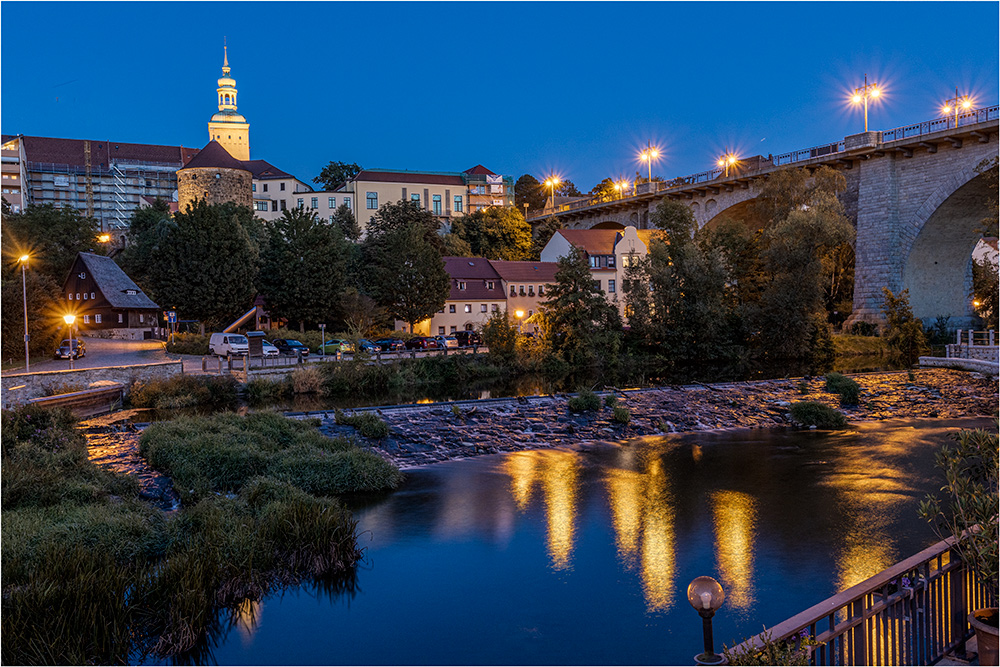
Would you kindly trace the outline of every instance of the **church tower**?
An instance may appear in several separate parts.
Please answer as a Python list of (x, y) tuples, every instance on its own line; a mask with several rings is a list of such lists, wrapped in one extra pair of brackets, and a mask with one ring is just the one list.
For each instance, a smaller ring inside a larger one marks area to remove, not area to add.
[(224, 63), (222, 68), (223, 76), (218, 79), (218, 113), (214, 114), (208, 124), (209, 134), (209, 141), (217, 141), (230, 155), (238, 160), (245, 161), (250, 160), (249, 141), (249, 125), (244, 116), (237, 112), (237, 95), (236, 82), (230, 75), (227, 47), (224, 45)]

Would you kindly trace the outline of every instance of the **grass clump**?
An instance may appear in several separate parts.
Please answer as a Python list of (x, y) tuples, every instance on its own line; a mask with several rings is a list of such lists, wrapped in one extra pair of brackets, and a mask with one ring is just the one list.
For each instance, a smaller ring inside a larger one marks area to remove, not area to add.
[(145, 382), (137, 381), (127, 391), (126, 398), (131, 407), (164, 409), (203, 405), (219, 408), (232, 407), (236, 405), (238, 382), (230, 375), (186, 375), (180, 374), (162, 379), (153, 379)]
[(202, 335), (195, 333), (178, 333), (172, 335), (166, 345), (166, 349), (167, 353), (198, 355), (208, 355), (209, 351), (210, 335)]
[(840, 402), (842, 406), (850, 406), (857, 405), (859, 400), (861, 390), (860, 386), (856, 381), (841, 374), (833, 372), (826, 375), (826, 390), (836, 393), (840, 396)]
[(290, 379), (293, 394), (323, 394), (323, 374), (316, 366), (310, 365), (297, 368), (291, 373)]
[(846, 427), (848, 423), (844, 414), (837, 410), (819, 402), (806, 401), (793, 403), (790, 408), (791, 415), (794, 421), (803, 425), (826, 429), (841, 429)]
[(367, 438), (380, 439), (388, 437), (390, 430), (388, 424), (376, 414), (371, 412), (365, 412), (347, 415), (340, 410), (336, 410), (335, 415), (336, 423), (355, 427), (362, 436)]
[(601, 407), (601, 399), (592, 391), (588, 389), (581, 389), (576, 396), (569, 399), (568, 403), (568, 407), (571, 412), (598, 411)]
[(630, 412), (628, 408), (618, 406), (613, 407), (613, 416), (612, 418), (614, 422), (626, 425), (630, 422)]
[(280, 380), (273, 380), (257, 377), (249, 380), (244, 386), (245, 396), (248, 403), (252, 405), (260, 405), (272, 402), (288, 397), (292, 394), (292, 386), (287, 378)]
[(606, 395), (603, 402), (604, 402), (605, 407), (612, 408), (612, 409), (616, 406), (618, 401), (618, 397), (613, 393), (609, 393), (611, 394)]

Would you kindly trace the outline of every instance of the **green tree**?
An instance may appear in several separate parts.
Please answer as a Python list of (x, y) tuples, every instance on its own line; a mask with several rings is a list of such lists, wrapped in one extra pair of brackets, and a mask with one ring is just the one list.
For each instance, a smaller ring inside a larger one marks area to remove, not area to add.
[(972, 269), (973, 275), (973, 299), (978, 302), (977, 310), (986, 321), (987, 325), (992, 328), (996, 328), (998, 321), (998, 302), (1000, 302), (1000, 275), (998, 275), (998, 266), (986, 258), (980, 261), (973, 261)]
[(613, 199), (619, 196), (620, 192), (616, 189), (614, 180), (610, 178), (606, 177), (591, 189), (589, 194), (595, 197), (599, 197), (603, 200), (608, 200)]
[(483, 344), (489, 348), (490, 354), (508, 360), (514, 358), (517, 342), (517, 326), (512, 322), (506, 309), (502, 311), (494, 311), (483, 325), (482, 330)]
[(513, 207), (493, 207), (482, 209), (455, 220), (452, 224), (452, 232), (469, 244), (473, 256), (499, 260), (524, 260), (530, 258), (532, 247), (532, 239), (531, 228), (520, 211)]
[(411, 332), (415, 324), (431, 316), (443, 307), (450, 291), (451, 280), (442, 261), (443, 241), (437, 232), (439, 223), (430, 212), (423, 210), (413, 202), (401, 201), (383, 205), (374, 215), (367, 228), (367, 235), (362, 245), (362, 255), (366, 270), (366, 292), (394, 318), (409, 323)]
[(519, 210), (523, 209), (525, 203), (529, 204), (529, 211), (538, 211), (544, 208), (547, 197), (547, 193), (542, 183), (538, 181), (535, 177), (529, 174), (524, 174), (517, 179), (514, 187), (515, 193), (515, 205)]
[(926, 338), (921, 321), (914, 317), (909, 301), (909, 294), (906, 288), (896, 296), (889, 288), (883, 287), (884, 302), (881, 312), (885, 318), (885, 323), (883, 335), (888, 347), (893, 354), (908, 363), (914, 363), (922, 353), (926, 352), (928, 348)]
[(140, 283), (160, 306), (179, 309), (180, 317), (201, 320), (202, 328), (226, 325), (250, 307), (255, 296), (259, 267), (259, 247), (249, 231), (260, 227), (251, 210), (231, 203), (210, 205), (199, 199), (186, 212), (177, 212), (159, 240), (155, 260), (155, 269), (150, 270), (145, 284)]
[(155, 271), (162, 242), (175, 227), (167, 202), (158, 198), (152, 206), (135, 209), (129, 223), (128, 236), (129, 242), (115, 259), (129, 277), (142, 286), (148, 285), (150, 272)]
[(97, 239), (99, 225), (94, 219), (85, 217), (70, 207), (57, 207), (52, 204), (26, 206), (22, 213), (5, 215), (3, 221), (3, 245), (5, 254), (14, 257), (30, 254), (32, 269), (36, 272), (48, 276), (61, 288), (74, 261), (79, 252), (93, 252), (99, 254), (107, 254)]
[(362, 167), (355, 163), (333, 162), (332, 160), (328, 165), (324, 167), (319, 175), (313, 179), (313, 183), (322, 184), (324, 189), (328, 191), (335, 190), (362, 171)]
[(571, 197), (580, 197), (584, 196), (571, 180), (562, 180), (559, 185), (556, 186), (555, 191), (556, 196)]
[(574, 246), (568, 255), (559, 260), (554, 284), (547, 286), (548, 299), (540, 305), (548, 327), (548, 335), (552, 349), (575, 368), (612, 365), (617, 362), (622, 340), (622, 323), (617, 308), (609, 303), (592, 277), (585, 254)]
[(261, 260), (260, 287), (272, 314), (299, 322), (300, 331), (304, 331), (305, 325), (331, 319), (337, 314), (340, 296), (346, 284), (347, 244), (340, 226), (323, 223), (314, 213), (295, 208), (285, 211), (280, 218), (264, 223), (269, 239), (262, 249)]
[(334, 211), (333, 224), (340, 229), (344, 236), (350, 240), (357, 241), (361, 235), (361, 229), (358, 223), (351, 207), (346, 204), (342, 204)]
[(444, 235), (443, 240), (443, 256), (466, 257), (474, 256), (471, 246), (468, 242), (454, 233), (449, 233)]
[(27, 299), (29, 344), (32, 356), (51, 354), (61, 333), (62, 313), (56, 297), (61, 291), (61, 283), (57, 284), (50, 276), (33, 270), (30, 261), (22, 283), (20, 263), (5, 267), (2, 283), (2, 302), (4, 306), (0, 311), (0, 336), (4, 361), (24, 359), (24, 311), (23, 306), (25, 295)]

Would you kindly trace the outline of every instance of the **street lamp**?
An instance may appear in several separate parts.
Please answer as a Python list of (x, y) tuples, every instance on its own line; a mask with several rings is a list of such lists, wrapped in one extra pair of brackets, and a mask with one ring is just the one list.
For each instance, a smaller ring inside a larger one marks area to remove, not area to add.
[(719, 167), (724, 169), (724, 174), (728, 179), (729, 168), (738, 162), (738, 158), (732, 152), (728, 152), (721, 156), (717, 163)]
[(97, 238), (100, 243), (108, 243), (110, 240), (110, 234), (105, 233), (101, 234), (97, 237)]
[(550, 188), (551, 196), (551, 207), (554, 208), (555, 206), (555, 197), (554, 193), (555, 189), (561, 182), (558, 177), (553, 176), (545, 181), (544, 185)]
[(973, 107), (973, 100), (967, 95), (960, 97), (957, 88), (955, 90), (955, 97), (947, 100), (942, 108), (943, 113), (948, 114), (954, 110), (955, 128), (958, 129), (958, 119), (959, 111), (966, 111)]
[(725, 594), (720, 584), (713, 578), (706, 576), (699, 576), (690, 583), (687, 590), (688, 601), (703, 619), (704, 653), (694, 656), (695, 662), (700, 665), (718, 665), (722, 663), (724, 658), (714, 652), (712, 629), (712, 618), (717, 610), (721, 607), (725, 599)]
[(66, 314), (63, 318), (69, 329), (69, 339), (70, 343), (69, 348), (69, 360), (70, 370), (74, 369), (74, 346), (73, 327), (76, 317), (72, 314)]
[(522, 318), (524, 317), (525, 313), (523, 310), (519, 309), (515, 311), (515, 315), (517, 319), (518, 323), (518, 334), (521, 335), (522, 325)]
[(868, 132), (868, 102), (870, 98), (874, 99), (880, 97), (880, 92), (878, 88), (878, 84), (873, 82), (870, 85), (867, 81), (867, 74), (864, 75), (864, 85), (860, 88), (856, 88), (851, 99), (852, 103), (857, 104), (863, 103), (864, 107), (864, 131)]
[(647, 149), (640, 154), (640, 160), (647, 162), (648, 170), (648, 183), (651, 183), (651, 164), (653, 160), (658, 158), (659, 152), (657, 148), (651, 146), (647, 142)]
[(24, 316), (24, 333), (25, 355), (25, 371), (30, 372), (29, 346), (28, 319), (26, 293), (26, 269), (30, 256), (26, 254), (20, 257), (19, 260), (22, 266), (22, 280), (23, 294)]

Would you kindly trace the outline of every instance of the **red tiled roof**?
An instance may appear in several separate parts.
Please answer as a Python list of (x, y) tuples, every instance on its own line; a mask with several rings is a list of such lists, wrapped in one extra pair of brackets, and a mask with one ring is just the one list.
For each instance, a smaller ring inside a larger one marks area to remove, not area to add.
[(471, 175), (496, 175), (495, 173), (483, 166), (484, 165), (479, 164), (474, 167), (464, 171), (463, 173)]
[(998, 238), (994, 237), (983, 237), (982, 240), (989, 246), (994, 250), (998, 250)]
[[(169, 146), (127, 143), (104, 140), (90, 140), (91, 165), (96, 168), (107, 168), (114, 160), (131, 160), (183, 165), (199, 153), (199, 149), (180, 146)], [(73, 166), (86, 166), (86, 161), (84, 149), (86, 140), (23, 136), (26, 157), (28, 161), (44, 163), (65, 164)]]
[[(179, 203), (174, 201), (167, 201), (170, 213), (175, 213), (179, 211)], [(143, 196), (140, 198), (147, 202), (150, 206), (155, 205), (157, 197)]]
[(550, 284), (555, 282), (555, 275), (558, 268), (558, 263), (554, 262), (528, 261), (512, 261), (490, 260), (491, 265), (504, 281), (541, 284)]
[(584, 251), (589, 255), (610, 255), (614, 253), (614, 246), (618, 239), (619, 230), (609, 229), (596, 229), (582, 230), (560, 229), (557, 233), (561, 234), (568, 242)]
[(242, 162), (249, 171), (251, 171), (254, 179), (265, 180), (274, 179), (293, 178), (293, 176), (274, 166), (264, 160), (251, 160)]
[(453, 174), (449, 174), (400, 171), (402, 172), (383, 171), (363, 170), (351, 180), (356, 181), (407, 183), (414, 183), (464, 186), (465, 184), (461, 176)]
[(236, 169), (246, 171), (250, 171), (247, 165), (243, 162), (235, 158), (223, 147), (217, 141), (212, 140), (192, 159), (184, 166), (184, 169), (195, 168), (213, 168)]
[[(500, 276), (493, 267), (489, 260), (476, 257), (443, 257), (446, 270), (452, 279), (451, 289), (449, 300), (503, 300), (505, 296), (502, 286)], [(494, 290), (487, 289), (486, 281), (494, 281)], [(465, 282), (465, 290), (459, 288), (459, 282)]]

